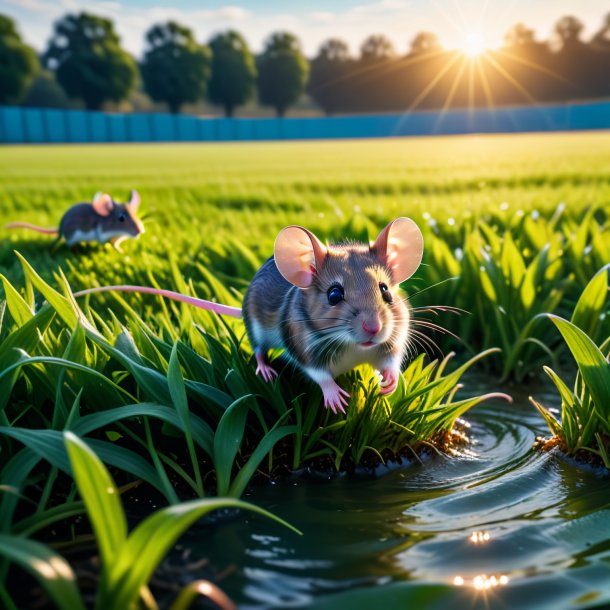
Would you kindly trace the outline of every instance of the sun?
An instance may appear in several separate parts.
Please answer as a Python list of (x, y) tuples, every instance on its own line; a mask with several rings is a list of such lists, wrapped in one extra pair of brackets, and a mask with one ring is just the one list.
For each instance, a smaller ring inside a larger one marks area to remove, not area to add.
[(485, 39), (482, 33), (478, 32), (469, 32), (463, 39), (461, 46), (461, 51), (469, 57), (474, 58), (482, 54), (486, 49)]

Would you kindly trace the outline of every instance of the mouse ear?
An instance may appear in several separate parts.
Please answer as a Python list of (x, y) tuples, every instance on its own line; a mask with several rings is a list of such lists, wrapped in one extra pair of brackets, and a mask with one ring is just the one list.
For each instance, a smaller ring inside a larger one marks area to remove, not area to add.
[(290, 226), (283, 229), (276, 238), (274, 248), (274, 257), (277, 268), (287, 281), (301, 288), (305, 288), (311, 285), (314, 275), (325, 259), (327, 252), (326, 248), (313, 233), (300, 226)]
[(94, 197), (92, 202), (92, 206), (96, 213), (103, 216), (109, 216), (114, 208), (114, 203), (112, 199), (109, 194), (98, 192)]
[(399, 284), (413, 275), (421, 263), (424, 245), (421, 231), (414, 221), (405, 217), (400, 217), (389, 224), (383, 229), (370, 249), (377, 254), (384, 264), (390, 268), (394, 283)]
[(140, 203), (140, 198), (139, 194), (136, 190), (132, 190), (130, 194), (130, 199), (127, 206), (133, 214), (137, 213)]

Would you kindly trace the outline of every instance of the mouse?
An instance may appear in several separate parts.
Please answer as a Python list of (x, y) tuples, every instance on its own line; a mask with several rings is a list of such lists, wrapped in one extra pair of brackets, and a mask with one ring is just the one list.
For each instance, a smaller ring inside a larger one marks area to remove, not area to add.
[(23, 222), (14, 222), (7, 224), (4, 228), (27, 228), (41, 233), (58, 236), (55, 245), (63, 239), (69, 247), (84, 242), (95, 242), (103, 245), (109, 241), (119, 251), (121, 251), (120, 244), (123, 240), (130, 238), (136, 238), (144, 232), (144, 224), (137, 214), (140, 203), (140, 197), (137, 191), (132, 189), (128, 203), (116, 203), (108, 193), (97, 192), (91, 203), (79, 203), (74, 205), (67, 210), (61, 219), (58, 228), (46, 228)]
[(335, 413), (345, 411), (350, 394), (336, 383), (335, 378), (359, 365), (368, 364), (381, 373), (380, 394), (392, 394), (397, 387), (410, 339), (410, 306), (399, 285), (415, 273), (423, 258), (424, 242), (419, 226), (410, 218), (400, 217), (388, 224), (370, 245), (348, 241), (325, 246), (309, 229), (296, 225), (285, 227), (276, 237), (273, 254), (256, 273), (246, 292), (241, 310), (168, 290), (128, 285), (91, 288), (75, 293), (75, 297), (102, 291), (144, 292), (170, 298), (221, 314), (242, 317), (257, 365), (256, 372), (268, 383), (278, 375), (268, 359), (268, 350), (281, 348), (292, 364), (321, 388), (325, 407)]

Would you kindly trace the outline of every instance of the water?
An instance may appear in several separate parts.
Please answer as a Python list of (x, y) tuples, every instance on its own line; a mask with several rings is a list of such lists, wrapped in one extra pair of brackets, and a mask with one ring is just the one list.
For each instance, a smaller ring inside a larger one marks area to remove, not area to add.
[[(192, 533), (184, 542), (197, 555), (208, 557), (218, 570), (234, 565), (233, 573), (219, 584), (242, 609), (257, 610), (283, 608), (380, 608), (384, 610), (436, 608), (555, 610), (566, 608), (610, 608), (610, 477), (601, 472), (581, 467), (552, 455), (530, 451), (536, 435), (548, 433), (542, 420), (523, 396), (516, 396), (515, 404), (495, 403), (475, 408), (469, 415), (472, 454), (449, 458), (434, 456), (420, 464), (389, 470), (387, 475), (368, 478), (336, 478), (330, 482), (295, 479), (258, 489), (247, 498), (288, 520), (304, 532), (301, 537), (257, 517), (243, 516), (209, 531)], [(546, 405), (556, 403), (556, 396), (533, 391)]]

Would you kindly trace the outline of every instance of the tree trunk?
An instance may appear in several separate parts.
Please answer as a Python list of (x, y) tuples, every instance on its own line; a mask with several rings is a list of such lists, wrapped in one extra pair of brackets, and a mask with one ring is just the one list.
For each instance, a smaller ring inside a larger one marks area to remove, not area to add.
[(234, 106), (232, 105), (226, 104), (225, 107), (225, 117), (228, 118), (233, 118), (234, 112)]
[(167, 103), (171, 114), (179, 114), (181, 105), (181, 103), (176, 101), (168, 101)]

